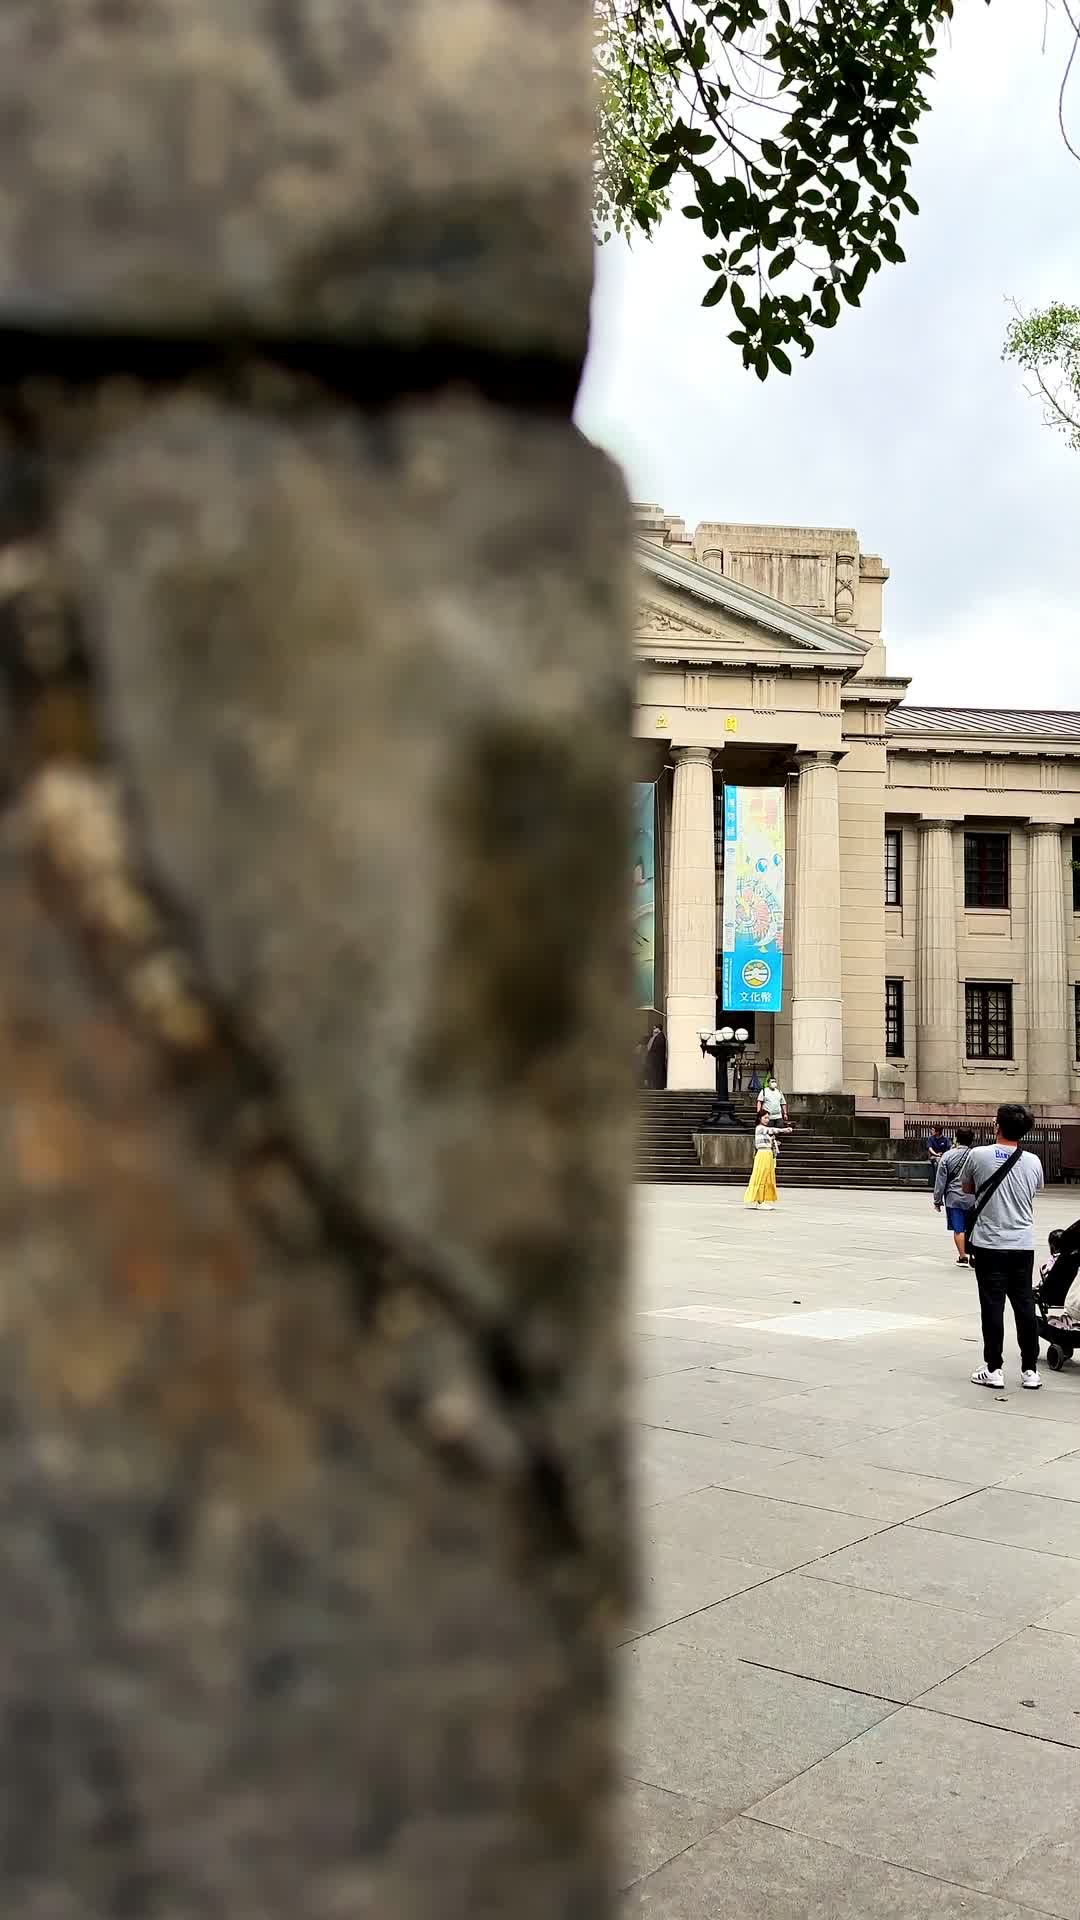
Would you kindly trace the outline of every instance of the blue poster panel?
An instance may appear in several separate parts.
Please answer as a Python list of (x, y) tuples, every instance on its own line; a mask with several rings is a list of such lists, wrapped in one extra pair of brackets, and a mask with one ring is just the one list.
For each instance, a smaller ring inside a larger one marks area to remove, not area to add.
[(722, 1000), (724, 1011), (780, 1012), (782, 1003), (785, 877), (784, 788), (724, 787), (724, 874), (722, 950)]
[(655, 787), (651, 784), (637, 784), (634, 789), (632, 937), (634, 1005), (640, 1009), (649, 1009), (655, 1006)]

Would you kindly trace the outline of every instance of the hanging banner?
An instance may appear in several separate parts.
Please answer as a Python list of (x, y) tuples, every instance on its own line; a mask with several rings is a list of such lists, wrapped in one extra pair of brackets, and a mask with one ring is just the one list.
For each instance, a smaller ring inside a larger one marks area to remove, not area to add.
[(655, 1004), (655, 787), (651, 784), (637, 784), (634, 789), (632, 940), (634, 1005), (640, 1009), (652, 1009)]
[(782, 1002), (784, 899), (785, 881), (784, 788), (724, 787), (724, 873), (722, 955), (722, 996), (724, 1012), (780, 1012)]

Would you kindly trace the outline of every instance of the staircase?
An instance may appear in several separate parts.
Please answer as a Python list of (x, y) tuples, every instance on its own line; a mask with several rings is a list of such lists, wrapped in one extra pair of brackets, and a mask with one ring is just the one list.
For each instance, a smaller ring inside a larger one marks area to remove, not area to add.
[[(669, 1091), (642, 1091), (639, 1095), (639, 1118), (635, 1178), (641, 1183), (706, 1183), (745, 1187), (750, 1169), (704, 1169), (699, 1163), (692, 1136), (699, 1131), (713, 1101), (708, 1093)], [(778, 1175), (781, 1186), (898, 1191), (895, 1163), (871, 1154), (866, 1144), (855, 1137), (832, 1137), (810, 1131), (810, 1122), (795, 1121), (795, 1132), (781, 1138)], [(735, 1096), (736, 1113), (752, 1128), (755, 1104), (751, 1098)]]

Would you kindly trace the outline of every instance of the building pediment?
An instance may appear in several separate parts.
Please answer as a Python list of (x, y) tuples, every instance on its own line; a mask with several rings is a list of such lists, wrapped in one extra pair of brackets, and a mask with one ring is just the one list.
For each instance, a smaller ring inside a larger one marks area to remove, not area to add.
[(723, 663), (726, 658), (752, 661), (787, 656), (792, 666), (839, 668), (849, 674), (859, 670), (869, 647), (858, 635), (842, 631), (698, 563), (668, 553), (645, 538), (634, 542), (639, 581), (635, 630), (636, 650), (641, 657)]

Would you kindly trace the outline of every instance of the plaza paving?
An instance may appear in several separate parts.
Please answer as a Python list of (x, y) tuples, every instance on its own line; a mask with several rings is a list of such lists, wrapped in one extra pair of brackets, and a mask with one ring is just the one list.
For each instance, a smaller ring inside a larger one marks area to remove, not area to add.
[[(638, 1612), (621, 1656), (624, 1687), (623, 1881), (634, 1920), (923, 1920), (1018, 1920), (1033, 1913), (1080, 1918), (1080, 1364), (1025, 1394), (1009, 1322), (1004, 1396), (970, 1386), (968, 1376), (981, 1357), (974, 1285), (926, 1196), (788, 1192), (775, 1214), (748, 1214), (733, 1190), (651, 1187), (638, 1190), (635, 1441), (642, 1563)], [(1039, 1235), (1080, 1214), (1080, 1190), (1040, 1198)]]

